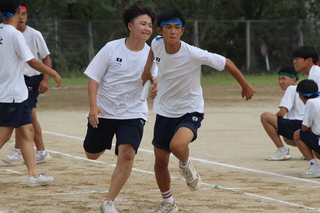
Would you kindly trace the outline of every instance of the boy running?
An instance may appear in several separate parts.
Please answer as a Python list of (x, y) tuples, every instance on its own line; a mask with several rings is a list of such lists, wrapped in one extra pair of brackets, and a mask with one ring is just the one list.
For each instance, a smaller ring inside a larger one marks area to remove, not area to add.
[(104, 202), (102, 202), (100, 207), (102, 213), (114, 213), (118, 212), (114, 206), (114, 200), (130, 176), (135, 156), (139, 148), (143, 133), (144, 124), (147, 119), (148, 109), (147, 102), (140, 101), (140, 96), (143, 88), (142, 85), (141, 75), (148, 56), (150, 47), (146, 43), (152, 33), (152, 25), (156, 18), (156, 14), (150, 6), (142, 6), (140, 1), (136, 1), (135, 3), (124, 10), (122, 16), (125, 25), (129, 31), (129, 37), (116, 40), (107, 43), (97, 54), (87, 68), (84, 73), (89, 77), (88, 90), (90, 109), (88, 116), (88, 125), (87, 134), (84, 141), (84, 149), (87, 157), (94, 160), (98, 159), (107, 149), (111, 149), (113, 136), (116, 136), (115, 154), (118, 156), (117, 163), (112, 175), (108, 192)]
[(153, 111), (157, 113), (156, 122), (154, 128), (154, 137), (152, 143), (154, 145), (155, 163), (154, 167), (156, 180), (162, 196), (163, 200), (159, 207), (153, 212), (166, 213), (178, 212), (178, 209), (173, 198), (170, 183), (170, 173), (168, 169), (169, 160), (171, 152), (179, 161), (180, 173), (184, 176), (187, 184), (190, 190), (196, 190), (200, 188), (201, 180), (189, 159), (189, 144), (197, 138), (197, 130), (200, 126), (204, 116), (204, 103), (200, 81), (201, 75), (201, 65), (206, 65), (219, 70), (227, 69), (232, 76), (238, 81), (242, 88), (242, 96), (248, 100), (253, 96), (254, 90), (231, 60), (219, 55), (192, 46), (180, 40), (181, 37), (184, 32), (185, 19), (181, 11), (177, 9), (169, 9), (162, 12), (157, 18), (158, 32), (161, 36), (154, 39), (151, 44), (151, 48), (142, 78), (144, 83), (148, 80), (152, 81), (150, 70), (153, 60), (156, 61), (158, 68), (158, 93), (154, 101)]

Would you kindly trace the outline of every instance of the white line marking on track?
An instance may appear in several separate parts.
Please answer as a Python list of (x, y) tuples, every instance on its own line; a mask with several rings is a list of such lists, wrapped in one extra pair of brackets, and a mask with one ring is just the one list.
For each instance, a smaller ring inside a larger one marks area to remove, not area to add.
[[(197, 158), (194, 158), (190, 157), (190, 159), (201, 162), (211, 164), (222, 166), (253, 172), (276, 176), (284, 178), (294, 179), (295, 180), (308, 182), (313, 183), (320, 184), (320, 182), (299, 178), (288, 176), (278, 174), (274, 173), (266, 172), (258, 170), (241, 167), (225, 164), (206, 160)], [(232, 188), (227, 188), (220, 186), (220, 189), (222, 189), (235, 192), (249, 196), (266, 200), (277, 202), (279, 203), (297, 207), (315, 211), (320, 212), (320, 209), (289, 202), (276, 199), (245, 192)], [(82, 157), (75, 156), (68, 154), (66, 154), (51, 150), (47, 150), (53, 153), (58, 154), (69, 157), (83, 160), (97, 163), (109, 165), (115, 167), (116, 165), (100, 161), (87, 159)], [(83, 140), (83, 138), (76, 137), (62, 134), (45, 131), (42, 131), (45, 133), (64, 137), (76, 139)], [(152, 172), (146, 171), (138, 169), (133, 168), (132, 170), (135, 171), (142, 172), (140, 173), (155, 174)], [(207, 185), (205, 186), (213, 187), (214, 185), (202, 182), (202, 185)], [(153, 153), (153, 152), (149, 150), (139, 149), (141, 151), (150, 152), (148, 153)], [(184, 180), (181, 178), (171, 176), (172, 179), (175, 179)]]
[(6, 172), (17, 174), (21, 174), (23, 173), (13, 170), (9, 169), (5, 169)]

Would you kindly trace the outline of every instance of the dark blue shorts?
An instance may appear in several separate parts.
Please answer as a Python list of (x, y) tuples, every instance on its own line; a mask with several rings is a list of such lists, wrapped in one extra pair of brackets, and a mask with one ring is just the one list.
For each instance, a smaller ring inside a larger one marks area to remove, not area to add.
[(319, 135), (315, 135), (313, 132), (309, 131), (304, 131), (300, 130), (300, 138), (309, 148), (313, 150), (319, 154), (320, 154), (320, 150), (319, 141), (320, 137)]
[(26, 76), (24, 76), (26, 85), (27, 85), (28, 91), (29, 92), (28, 97), (28, 104), (31, 109), (35, 107), (36, 107), (37, 101), (37, 99), (39, 95), (40, 94), (38, 90), (41, 82), (43, 80), (44, 76), (45, 75), (41, 74), (39, 75), (30, 77)]
[(301, 129), (302, 123), (302, 121), (300, 120), (291, 120), (280, 117), (277, 118), (278, 130), (278, 134), (282, 136), (291, 140), (293, 140), (293, 135), (296, 130)]
[(88, 121), (87, 128), (87, 133), (84, 142), (83, 146), (86, 152), (91, 153), (99, 153), (107, 149), (111, 150), (112, 145), (112, 141), (115, 134), (116, 136), (116, 143), (115, 154), (118, 155), (118, 146), (122, 144), (131, 144), (137, 152), (140, 145), (143, 134), (143, 128), (146, 120), (140, 119), (117, 120), (115, 119), (103, 119), (99, 118), (98, 128), (93, 128), (91, 124)]
[(18, 128), (21, 126), (32, 123), (30, 115), (30, 110), (27, 103), (27, 100), (23, 101), (25, 102), (19, 103), (0, 103), (0, 126), (5, 127), (13, 127)]
[(156, 116), (156, 120), (154, 128), (154, 137), (152, 143), (156, 148), (162, 149), (171, 152), (170, 147), (170, 143), (174, 135), (180, 127), (186, 127), (190, 129), (194, 134), (194, 136), (191, 142), (195, 140), (197, 137), (197, 133), (198, 127), (199, 129), (201, 125), (201, 121), (205, 118), (203, 113), (194, 112), (192, 113), (188, 113), (178, 118), (170, 118), (159, 115)]

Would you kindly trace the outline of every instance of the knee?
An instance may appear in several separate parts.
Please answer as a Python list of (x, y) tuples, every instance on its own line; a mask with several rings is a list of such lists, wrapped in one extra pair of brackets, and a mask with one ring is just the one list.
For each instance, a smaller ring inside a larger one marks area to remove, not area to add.
[(96, 160), (105, 152), (95, 153), (91, 153), (85, 152), (87, 158), (91, 160)]
[(261, 114), (260, 119), (261, 123), (262, 123), (268, 120), (268, 116), (269, 117), (271, 113), (267, 112), (265, 112)]
[(299, 144), (298, 143), (300, 139), (300, 130), (296, 130), (293, 135), (293, 137), (295, 144)]
[(131, 161), (134, 160), (135, 154), (136, 156), (136, 151), (132, 145), (130, 144), (123, 144), (118, 147), (119, 152), (118, 155), (119, 156), (121, 156), (123, 160), (127, 161)]

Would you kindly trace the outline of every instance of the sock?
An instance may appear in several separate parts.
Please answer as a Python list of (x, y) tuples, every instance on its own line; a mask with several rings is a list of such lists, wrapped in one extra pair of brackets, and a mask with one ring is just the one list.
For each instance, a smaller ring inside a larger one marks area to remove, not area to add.
[(287, 151), (287, 149), (283, 146), (284, 147), (279, 147), (278, 150), (282, 153), (288, 152)]
[(47, 154), (46, 150), (42, 151), (37, 151), (38, 154), (45, 155)]
[(166, 192), (161, 192), (162, 197), (164, 202), (169, 203), (173, 203), (174, 200), (173, 199), (172, 193), (170, 188), (170, 190)]
[(189, 158), (188, 161), (185, 163), (181, 163), (183, 162), (179, 161), (179, 164), (181, 168), (186, 168), (187, 167), (189, 163)]
[(312, 168), (317, 169), (319, 169), (319, 166), (315, 158), (309, 161), (308, 162)]
[(13, 148), (15, 151), (20, 152), (21, 152), (21, 149)]

